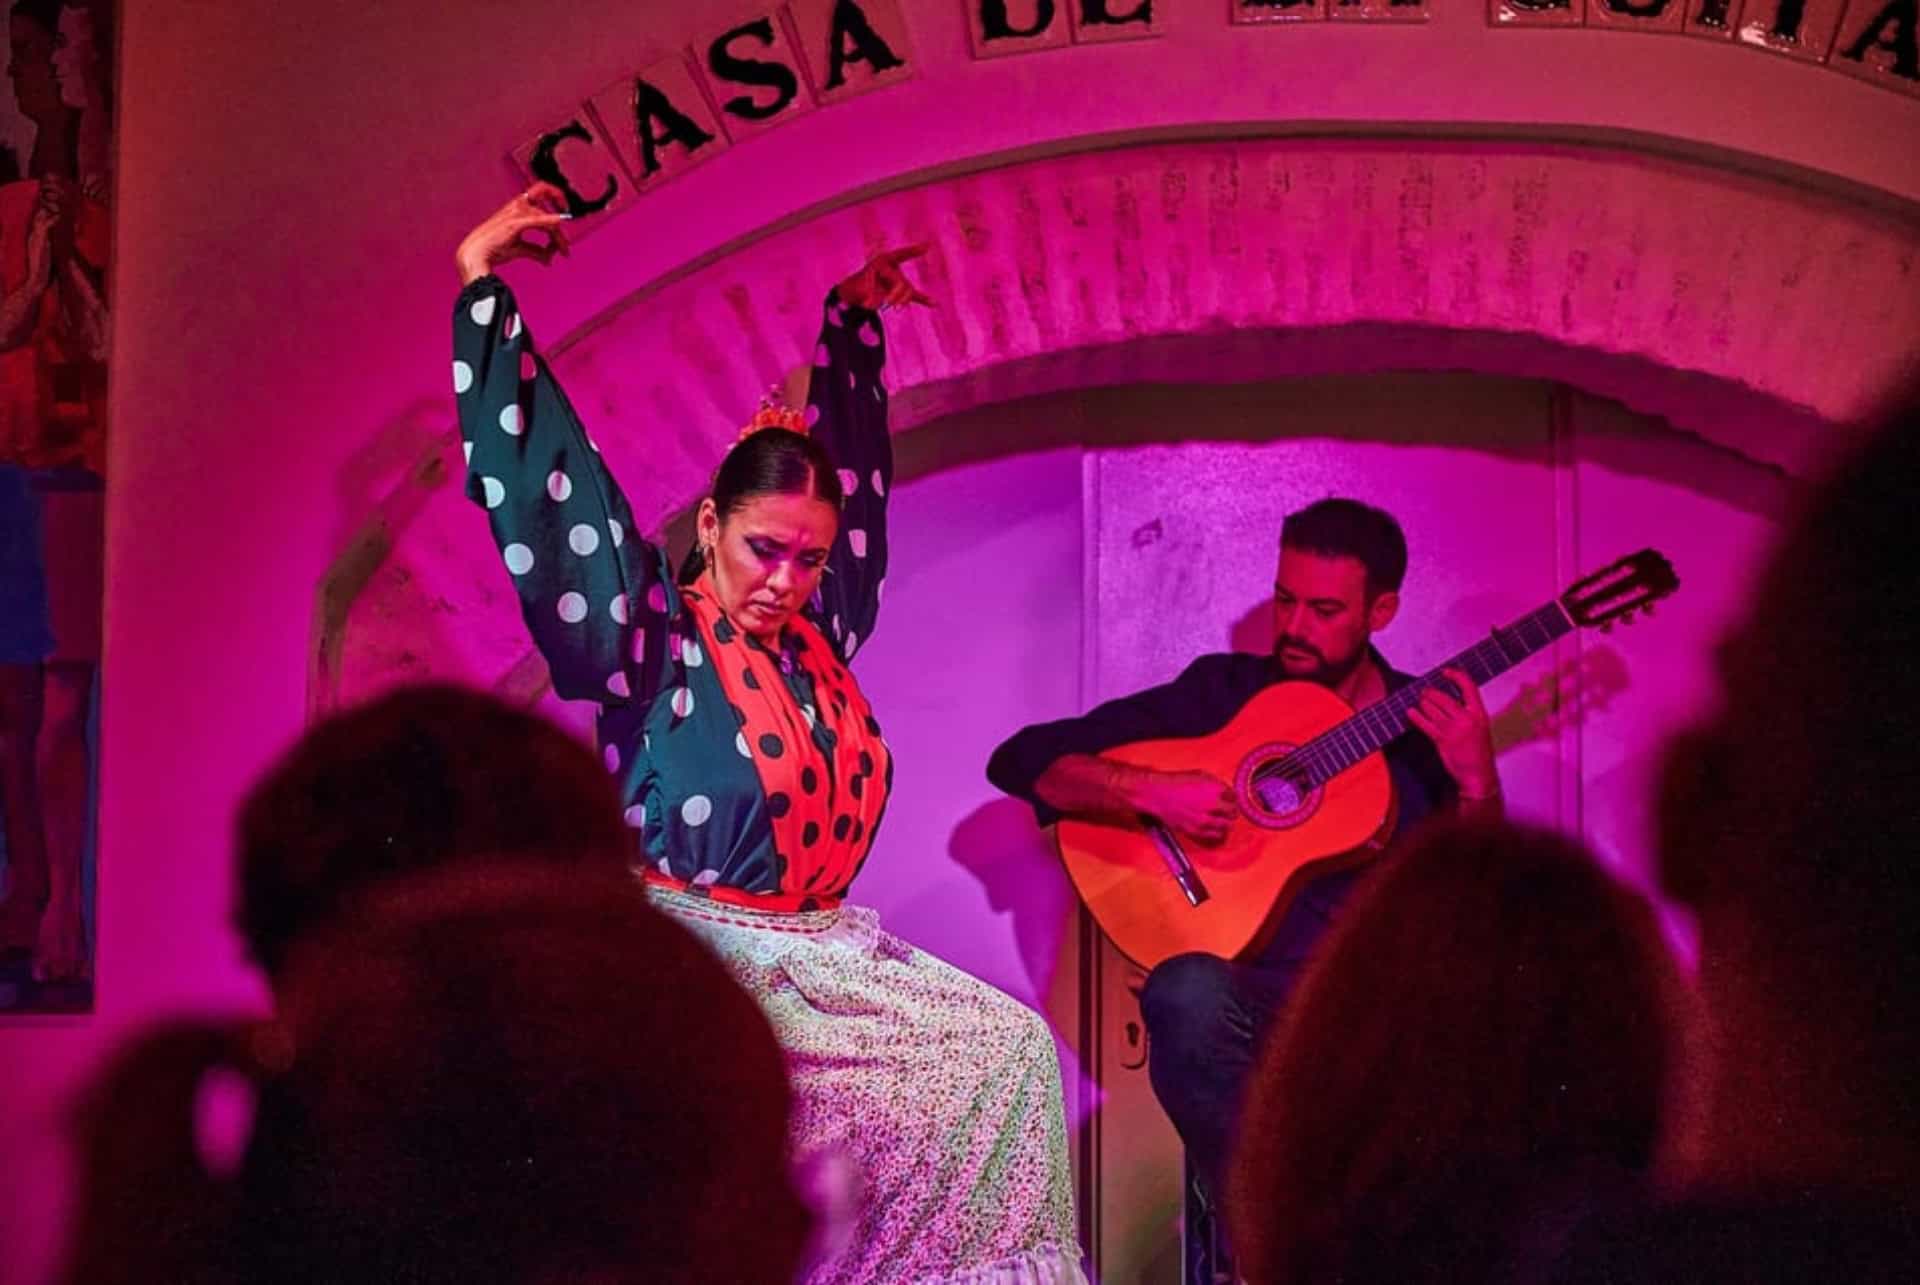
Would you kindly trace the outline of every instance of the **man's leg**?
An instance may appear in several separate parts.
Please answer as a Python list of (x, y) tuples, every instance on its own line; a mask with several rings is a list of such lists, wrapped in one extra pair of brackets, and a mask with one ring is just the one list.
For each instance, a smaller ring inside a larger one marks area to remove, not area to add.
[(1141, 1008), (1149, 1039), (1149, 1077), (1157, 1097), (1179, 1134), (1192, 1161), (1211, 1190), (1218, 1192), (1237, 1125), (1239, 1102), (1261, 1036), (1271, 1015), (1265, 985), (1246, 986), (1240, 967), (1210, 954), (1193, 953), (1173, 957), (1151, 971), (1141, 994)]
[(1211, 1192), (1219, 1193), (1237, 1130), (1240, 1108), (1255, 1056), (1339, 906), (1361, 875), (1343, 871), (1312, 883), (1292, 904), (1267, 947), (1246, 963), (1234, 963), (1209, 954), (1191, 953), (1170, 958), (1151, 971), (1141, 994), (1141, 1008), (1149, 1039), (1149, 1076), (1155, 1092)]
[(34, 960), (35, 979), (53, 982), (78, 981), (90, 974), (82, 903), (83, 859), (89, 819), (90, 756), (86, 736), (95, 667), (87, 664), (63, 663), (46, 666), (45, 719), (37, 748), (43, 831), (49, 877), (49, 899), (39, 927)]
[(88, 743), (88, 724), (100, 650), (103, 540), (103, 495), (97, 478), (64, 472), (39, 478), (42, 545), (45, 552), (48, 619), (56, 644), (45, 666), (44, 721), (35, 749), (50, 886), (49, 902), (40, 924), (33, 964), (35, 979), (50, 982), (81, 981), (89, 972), (83, 908), (84, 857), (91, 812), (91, 753)]
[(0, 664), (0, 813), (4, 813), (6, 846), (6, 890), (0, 897), (0, 952), (30, 951), (34, 946), (41, 914), (49, 898), (50, 882), (35, 750), (43, 719), (43, 666), (36, 664)]

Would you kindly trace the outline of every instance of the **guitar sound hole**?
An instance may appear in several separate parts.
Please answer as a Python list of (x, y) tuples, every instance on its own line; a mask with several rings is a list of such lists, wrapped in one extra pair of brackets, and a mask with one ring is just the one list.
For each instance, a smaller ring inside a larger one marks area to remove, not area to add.
[(1260, 800), (1269, 811), (1283, 815), (1292, 813), (1303, 806), (1307, 793), (1300, 784), (1284, 776), (1276, 776), (1257, 782), (1256, 789)]
[(1266, 829), (1289, 829), (1304, 823), (1318, 811), (1323, 788), (1309, 778), (1304, 768), (1289, 759), (1298, 747), (1282, 742), (1274, 742), (1257, 748), (1243, 758), (1234, 779), (1234, 789), (1244, 815), (1256, 825)]

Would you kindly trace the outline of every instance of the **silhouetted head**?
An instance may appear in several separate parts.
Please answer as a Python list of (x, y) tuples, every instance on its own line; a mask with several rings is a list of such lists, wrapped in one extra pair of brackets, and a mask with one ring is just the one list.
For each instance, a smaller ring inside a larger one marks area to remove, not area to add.
[(1577, 846), (1556, 835), (1506, 824), (1437, 822), (1371, 878), (1326, 940), (1253, 1073), (1230, 1188), (1235, 1243), (1248, 1281), (1266, 1283), (1382, 1279), (1487, 1279), (1510, 1249), (1530, 1203), (1595, 1178), (1642, 1173), (1653, 1158), (1676, 1033), (1677, 981), (1651, 911), (1640, 897), (1618, 886)]
[[(178, 1027), (143, 1038), (113, 1062), (81, 1115), (83, 1178), (69, 1279), (76, 1285), (155, 1279), (331, 1285), (363, 1281), (553, 1283), (790, 1281), (810, 1223), (788, 1175), (789, 1094), (781, 1050), (760, 1008), (686, 930), (650, 908), (632, 877), (524, 862), (468, 864), (389, 881), (301, 941), (285, 963), (277, 1019), (245, 1033)], [(195, 1106), (219, 1075), (251, 1088), (236, 1153), (224, 1167), (205, 1164)]]
[(483, 856), (539, 856), (560, 866), (624, 870), (636, 849), (633, 832), (624, 824), (617, 788), (593, 753), (550, 722), (477, 692), (443, 684), (404, 688), (314, 725), (255, 785), (242, 805), (237, 822), (238, 885), (237, 925), (252, 955), (274, 975), (294, 941), (379, 879)]
[[(1746, 617), (1721, 643), (1716, 654), (1721, 691), (1715, 711), (1667, 747), (1660, 805), (1659, 867), (1662, 886), (1699, 915), (1702, 985), (1728, 1040), (1745, 1060), (1824, 1066), (1822, 1122), (1887, 1148), (1902, 1138), (1911, 1172), (1920, 1176), (1920, 1095), (1912, 1069), (1920, 1056), (1920, 931), (1920, 744), (1913, 717), (1920, 704), (1920, 611), (1911, 570), (1914, 498), (1920, 483), (1920, 400), (1910, 393), (1876, 434), (1845, 458), (1808, 500), (1766, 566)], [(1726, 1129), (1738, 1128), (1739, 1104), (1723, 1104)], [(1722, 1074), (1752, 1078), (1750, 1067), (1722, 1067)]]

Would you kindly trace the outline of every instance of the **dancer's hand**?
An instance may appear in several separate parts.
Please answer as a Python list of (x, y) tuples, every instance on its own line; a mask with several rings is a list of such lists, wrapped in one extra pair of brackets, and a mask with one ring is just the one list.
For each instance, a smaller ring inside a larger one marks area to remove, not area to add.
[[(570, 252), (560, 225), (570, 217), (565, 212), (565, 195), (551, 184), (537, 182), (496, 210), (469, 233), (457, 249), (456, 261), (463, 286), (516, 259), (531, 259), (546, 267), (556, 257)], [(540, 230), (548, 236), (545, 243), (524, 239), (525, 232)]]
[(72, 190), (62, 179), (48, 177), (40, 180), (29, 222), (27, 240), (27, 284), (36, 292), (43, 290), (51, 283), (55, 261), (71, 254), (74, 201)]
[(48, 176), (39, 180), (33, 210), (33, 224), (45, 226), (50, 232), (70, 223), (76, 201), (76, 190), (64, 179), (54, 176)]
[(904, 262), (924, 255), (929, 247), (925, 242), (876, 253), (864, 267), (841, 282), (838, 287), (841, 300), (852, 305), (873, 310), (910, 303), (933, 307), (933, 300), (915, 287), (902, 268)]

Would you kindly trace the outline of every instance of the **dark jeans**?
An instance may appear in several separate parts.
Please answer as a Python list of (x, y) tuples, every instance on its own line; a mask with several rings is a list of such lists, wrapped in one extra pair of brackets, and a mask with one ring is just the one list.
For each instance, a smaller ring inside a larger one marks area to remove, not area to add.
[(1149, 1043), (1149, 1076), (1155, 1093), (1183, 1141), (1191, 1161), (1210, 1193), (1219, 1195), (1237, 1127), (1245, 1084), (1259, 1050), (1317, 943), (1359, 876), (1358, 872), (1345, 872), (1320, 878), (1304, 890), (1288, 910), (1272, 940), (1258, 955), (1240, 964), (1198, 952), (1171, 957), (1150, 972), (1140, 997)]

